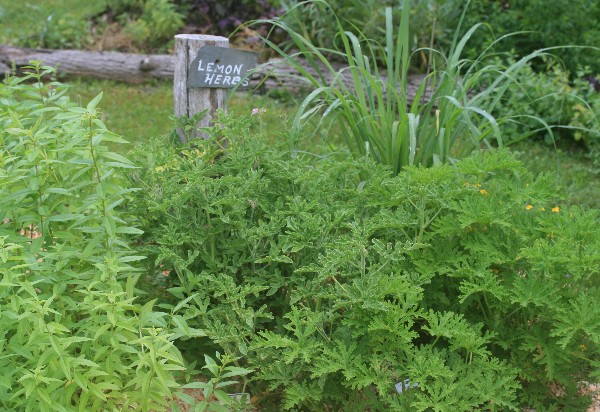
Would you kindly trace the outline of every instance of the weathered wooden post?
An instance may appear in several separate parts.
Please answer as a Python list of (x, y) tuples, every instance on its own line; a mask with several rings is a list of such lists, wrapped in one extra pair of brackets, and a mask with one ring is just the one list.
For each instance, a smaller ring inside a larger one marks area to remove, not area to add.
[[(216, 111), (220, 109), (227, 111), (227, 89), (248, 85), (247, 73), (256, 66), (257, 54), (252, 52), (228, 49), (229, 41), (226, 37), (204, 35), (180, 34), (175, 36), (174, 98), (174, 109), (176, 117), (190, 117), (205, 110), (207, 114), (197, 123), (194, 137), (202, 137), (202, 133), (198, 131), (198, 127), (204, 127), (210, 125)], [(181, 139), (185, 140), (185, 136), (180, 129), (179, 134)]]
[[(202, 118), (196, 126), (196, 130), (193, 135), (197, 137), (201, 136), (197, 128), (209, 125), (215, 113), (219, 109), (227, 110), (226, 100), (227, 90), (219, 88), (189, 88), (189, 79), (193, 72), (192, 64), (201, 49), (206, 46), (212, 46), (228, 48), (230, 42), (227, 38), (219, 36), (184, 34), (177, 34), (175, 38), (175, 55), (174, 80), (174, 111), (176, 117), (190, 117), (207, 109), (207, 115)], [(185, 136), (180, 129), (179, 134), (181, 139), (185, 140)]]

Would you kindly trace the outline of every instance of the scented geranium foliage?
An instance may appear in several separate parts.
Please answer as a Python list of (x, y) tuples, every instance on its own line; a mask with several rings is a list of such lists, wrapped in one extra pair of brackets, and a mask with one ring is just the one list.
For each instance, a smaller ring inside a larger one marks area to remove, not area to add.
[(153, 311), (152, 302), (142, 305), (136, 302), (138, 272), (131, 264), (144, 258), (134, 254), (128, 245), (130, 235), (141, 233), (120, 210), (121, 204), (132, 190), (122, 185), (122, 172), (133, 169), (131, 162), (106, 147), (105, 142), (122, 142), (122, 139), (106, 130), (96, 110), (100, 95), (83, 108), (70, 102), (63, 85), (56, 82), (42, 83), (42, 77), (52, 74), (52, 69), (34, 64), (24, 77), (8, 77), (0, 88), (0, 409), (17, 411), (124, 410), (163, 410), (176, 384), (172, 373), (183, 368), (182, 359), (166, 329), (168, 320), (165, 314)]
[(128, 205), (132, 214), (139, 215), (145, 233), (138, 242), (150, 257), (147, 283), (166, 306), (185, 299), (189, 304), (185, 317), (192, 326), (207, 334), (183, 349), (191, 358), (218, 350), (257, 372), (245, 382), (258, 408), (293, 410), (408, 410), (415, 411), (518, 410), (523, 406), (584, 410), (589, 399), (578, 396), (578, 382), (598, 378), (600, 235), (595, 231), (599, 212), (561, 205), (552, 176), (533, 177), (508, 151), (479, 152), (457, 163), (430, 168), (408, 167), (397, 173), (367, 158), (320, 157), (277, 145), (249, 133), (249, 119), (222, 118), (212, 131), (213, 139), (173, 145), (164, 139), (150, 141), (132, 156), (143, 167), (130, 174), (135, 186), (143, 187)]

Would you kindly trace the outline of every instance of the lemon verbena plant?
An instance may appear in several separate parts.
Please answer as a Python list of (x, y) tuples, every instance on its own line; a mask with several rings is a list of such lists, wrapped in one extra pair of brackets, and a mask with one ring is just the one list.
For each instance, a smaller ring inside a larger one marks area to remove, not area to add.
[(123, 143), (122, 139), (106, 129), (96, 108), (101, 94), (83, 108), (69, 101), (66, 87), (55, 81), (44, 83), (42, 78), (52, 75), (54, 69), (33, 64), (23, 77), (7, 77), (0, 87), (0, 409), (18, 411), (158, 410), (164, 409), (175, 387), (174, 372), (183, 369), (182, 359), (167, 330), (168, 320), (165, 314), (153, 310), (153, 302), (138, 304), (136, 284), (140, 273), (131, 265), (145, 257), (135, 254), (129, 246), (129, 235), (141, 233), (121, 210), (121, 204), (133, 190), (123, 185), (122, 173), (135, 167), (127, 158), (107, 148), (106, 142)]

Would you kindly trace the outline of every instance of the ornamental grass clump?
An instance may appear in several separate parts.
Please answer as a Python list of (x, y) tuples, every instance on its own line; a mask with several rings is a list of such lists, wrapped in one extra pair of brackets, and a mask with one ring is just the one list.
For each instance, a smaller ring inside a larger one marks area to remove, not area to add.
[[(392, 8), (387, 8), (385, 14), (385, 45), (380, 45), (365, 37), (358, 26), (352, 31), (345, 31), (337, 16), (336, 48), (324, 48), (312, 43), (289, 26), (284, 19), (270, 20), (269, 23), (282, 30), (290, 37), (294, 51), (288, 53), (267, 38), (265, 42), (300, 73), (312, 90), (301, 104), (294, 119), (293, 127), (299, 136), (310, 118), (319, 117), (318, 124), (324, 127), (336, 124), (348, 147), (354, 154), (372, 156), (376, 161), (390, 166), (396, 175), (406, 165), (437, 165), (463, 157), (475, 150), (503, 145), (501, 125), (505, 118), (494, 118), (491, 114), (514, 79), (514, 74), (532, 59), (545, 53), (539, 50), (524, 57), (508, 67), (484, 63), (493, 44), (474, 60), (463, 59), (462, 54), (465, 45), (482, 25), (476, 24), (460, 39), (455, 35), (448, 54), (432, 48), (416, 51), (410, 50), (410, 32), (409, 28), (410, 0), (403, 0), (399, 26), (394, 27)], [(430, 70), (418, 88), (413, 99), (409, 100), (408, 83), (410, 60), (416, 55), (420, 55), (429, 54)], [(332, 60), (344, 63), (347, 67), (338, 69)], [(307, 70), (299, 59), (305, 60), (312, 70)], [(538, 119), (542, 127), (547, 127), (542, 119)], [(383, 62), (383, 68), (378, 67), (378, 62)]]

